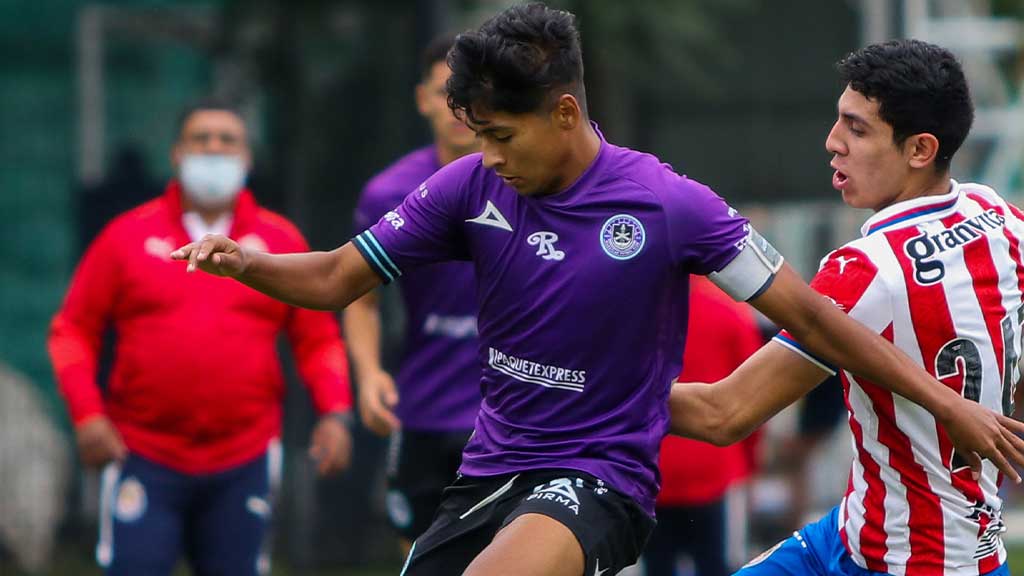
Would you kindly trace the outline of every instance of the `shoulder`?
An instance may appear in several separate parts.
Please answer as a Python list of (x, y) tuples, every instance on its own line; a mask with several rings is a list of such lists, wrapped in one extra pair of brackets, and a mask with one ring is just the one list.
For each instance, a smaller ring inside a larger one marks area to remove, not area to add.
[(161, 196), (150, 200), (140, 205), (126, 211), (111, 219), (99, 234), (98, 238), (108, 236), (122, 236), (138, 232), (152, 232), (160, 221), (167, 219), (169, 210), (165, 198)]
[(726, 208), (724, 200), (708, 186), (676, 171), (672, 166), (654, 155), (620, 147), (615, 147), (615, 160), (608, 171), (621, 180), (630, 182), (650, 195), (672, 219), (687, 218), (701, 214), (710, 209)]
[[(304, 251), (309, 249), (304, 237), (296, 225), (283, 215), (262, 207), (258, 207), (255, 214), (255, 224), (254, 229), (248, 232), (263, 236), (269, 250), (274, 251)], [(243, 237), (248, 234), (242, 233)]]
[(848, 243), (826, 255), (821, 261), (819, 269), (811, 283), (812, 287), (829, 297), (847, 312), (860, 300), (870, 287), (876, 292), (888, 292), (888, 285), (883, 268), (878, 263), (880, 250), (891, 250), (888, 246), (874, 237), (858, 239)]
[(392, 203), (399, 201), (436, 171), (437, 165), (434, 148), (430, 145), (413, 151), (397, 159), (370, 179), (365, 186), (363, 192), (363, 198), (378, 199)]
[(1005, 199), (992, 188), (983, 184), (973, 183), (964, 183), (959, 185), (960, 193), (978, 204), (984, 209), (994, 208), (1002, 216), (1011, 215), (1018, 221), (1024, 221), (1024, 213), (1015, 205)]

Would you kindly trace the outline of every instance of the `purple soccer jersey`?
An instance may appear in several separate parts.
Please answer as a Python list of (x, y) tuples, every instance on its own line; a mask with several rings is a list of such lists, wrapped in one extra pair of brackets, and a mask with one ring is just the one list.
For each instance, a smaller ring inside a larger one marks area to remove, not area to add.
[(688, 309), (688, 274), (716, 272), (732, 261), (746, 243), (748, 223), (707, 187), (679, 175), (652, 156), (609, 144), (602, 139), (600, 151), (590, 167), (566, 190), (544, 197), (523, 197), (482, 164), (480, 154), (465, 157), (441, 169), (398, 207), (352, 241), (384, 281), (391, 281), (420, 264), (451, 259), (472, 260), (478, 284), (483, 399), (473, 435), (464, 452), (461, 473), (474, 477), (545, 468), (585, 470), (636, 501), (652, 514), (658, 487), (657, 452), (668, 425), (667, 399), (671, 383), (680, 372)]
[[(405, 311), (406, 327), (403, 356), (396, 379), (400, 400), (395, 410), (404, 428), (413, 430), (450, 431), (472, 429), (480, 406), (480, 367), (478, 360), (476, 285), (471, 264), (464, 262), (445, 262), (408, 270), (399, 283)], [(436, 148), (430, 145), (403, 156), (367, 183), (356, 208), (354, 222), (356, 230), (363, 230), (400, 204), (406, 196), (440, 168)]]

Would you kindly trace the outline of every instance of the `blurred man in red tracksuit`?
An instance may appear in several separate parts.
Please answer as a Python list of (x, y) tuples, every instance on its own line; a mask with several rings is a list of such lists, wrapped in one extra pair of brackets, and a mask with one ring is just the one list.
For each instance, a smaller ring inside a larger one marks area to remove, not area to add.
[[(656, 511), (658, 522), (643, 557), (647, 576), (672, 576), (679, 556), (685, 553), (693, 559), (697, 576), (723, 576), (728, 574), (726, 496), (730, 487), (752, 475), (755, 470), (757, 433), (744, 441), (727, 447), (718, 447), (691, 439), (668, 435), (662, 442), (659, 464), (662, 480)], [(680, 382), (714, 382), (728, 375), (762, 345), (762, 339), (750, 307), (735, 302), (704, 277), (691, 276), (689, 330), (695, 337), (687, 340)]]
[[(168, 258), (173, 248), (211, 232), (226, 234), (246, 245), (273, 252), (293, 252), (309, 250), (299, 231), (286, 218), (259, 207), (243, 183), (252, 161), (245, 124), (238, 112), (224, 103), (209, 101), (185, 110), (171, 157), (177, 177), (168, 184), (164, 195), (116, 217), (92, 243), (75, 272), (63, 306), (53, 321), (49, 346), (59, 385), (73, 422), (80, 456), (86, 466), (104, 466), (97, 561), (111, 574), (169, 575), (183, 553), (198, 574), (255, 574), (270, 512), (269, 484), (277, 456), (270, 448), (280, 432), (284, 383), (276, 345), (279, 334), (285, 333), (321, 418), (313, 431), (310, 452), (323, 475), (347, 467), (352, 446), (348, 430), (350, 395), (345, 352), (336, 321), (329, 313), (293, 308), (228, 279), (190, 274)], [(103, 333), (109, 326), (116, 334), (115, 360), (105, 393), (97, 386), (97, 366)]]

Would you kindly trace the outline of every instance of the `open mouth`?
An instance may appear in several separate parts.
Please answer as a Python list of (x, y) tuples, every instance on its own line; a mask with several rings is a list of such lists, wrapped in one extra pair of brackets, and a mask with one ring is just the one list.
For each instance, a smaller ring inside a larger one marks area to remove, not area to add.
[(845, 173), (840, 170), (836, 170), (833, 175), (832, 182), (833, 187), (838, 190), (841, 190), (845, 188), (849, 181), (848, 177)]

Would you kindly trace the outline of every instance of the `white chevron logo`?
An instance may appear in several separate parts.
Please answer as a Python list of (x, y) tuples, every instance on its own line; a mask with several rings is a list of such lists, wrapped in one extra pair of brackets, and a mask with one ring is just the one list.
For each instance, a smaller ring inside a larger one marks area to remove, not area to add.
[(482, 213), (475, 218), (466, 220), (466, 222), (475, 223), (493, 227), (512, 232), (513, 230), (509, 223), (493, 204), (489, 199)]

